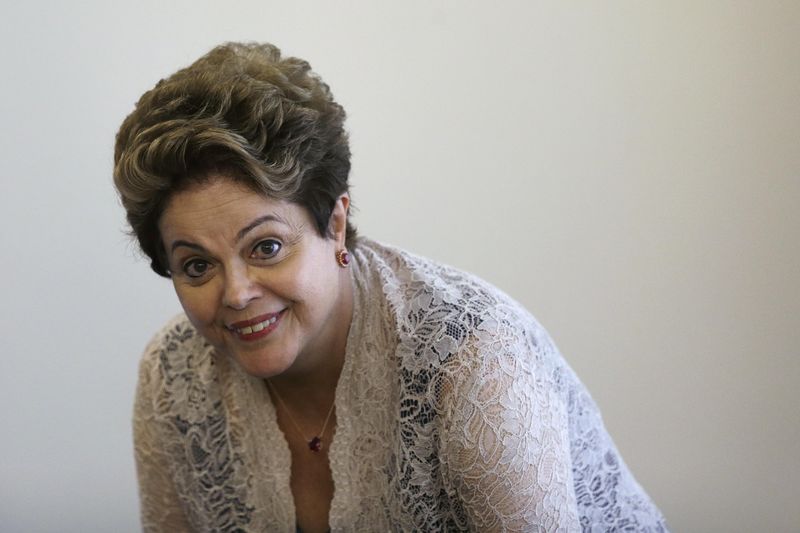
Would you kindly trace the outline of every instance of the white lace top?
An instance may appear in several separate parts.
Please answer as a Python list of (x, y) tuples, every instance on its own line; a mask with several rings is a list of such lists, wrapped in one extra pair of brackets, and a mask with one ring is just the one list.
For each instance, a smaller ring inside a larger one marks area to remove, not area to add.
[[(667, 531), (663, 517), (629, 472), (605, 430), (595, 404), (541, 326), (526, 310), (495, 288), (470, 275), (362, 238), (353, 252), (354, 313), (335, 401), (337, 428), (328, 453), (335, 490), (329, 517), (331, 531)], [(168, 324), (149, 345), (142, 361), (134, 415), (135, 449), (140, 488), (143, 526), (146, 531), (295, 531), (295, 513), (290, 484), (290, 452), (263, 380), (246, 375), (231, 359), (219, 357), (182, 315)]]

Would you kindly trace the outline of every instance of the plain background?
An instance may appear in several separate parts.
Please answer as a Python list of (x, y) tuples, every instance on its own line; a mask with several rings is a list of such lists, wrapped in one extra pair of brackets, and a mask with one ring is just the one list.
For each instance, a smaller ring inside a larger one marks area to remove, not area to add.
[(3, 2), (0, 17), (0, 115), (2, 280), (0, 398), (0, 531), (119, 532), (138, 530), (138, 508), (130, 434), (130, 415), (138, 358), (150, 335), (180, 309), (169, 282), (154, 276), (125, 235), (124, 215), (111, 186), (112, 136), (141, 93), (225, 39), (272, 41), (287, 53), (308, 59), (348, 111), (353, 153), (352, 190), (360, 232), (479, 274), (517, 298), (539, 318), (592, 392), (627, 463), (678, 532), (800, 532), (799, 491), (800, 381), (800, 2), (595, 2), (200, 2), (166, 2)]

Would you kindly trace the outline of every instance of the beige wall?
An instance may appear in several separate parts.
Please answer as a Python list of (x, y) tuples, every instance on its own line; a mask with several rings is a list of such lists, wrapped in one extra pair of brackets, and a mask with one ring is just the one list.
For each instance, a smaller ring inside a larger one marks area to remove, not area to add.
[(0, 441), (0, 522), (13, 530), (136, 531), (136, 501), (128, 427), (136, 358), (155, 327), (178, 308), (169, 285), (157, 279), (124, 243), (122, 215), (109, 184), (112, 134), (141, 91), (218, 42), (231, 39), (272, 40), (287, 52), (309, 59), (349, 112), (354, 157), (353, 190), (360, 232), (480, 274), (525, 304), (550, 331), (566, 357), (591, 390), (626, 461), (678, 532), (800, 532), (798, 441), (800, 437), (800, 208), (800, 2), (437, 2), (143, 2), (34, 3), (4, 7), (0, 35), (3, 194), (1, 200), (4, 295), (0, 413), (4, 436)]

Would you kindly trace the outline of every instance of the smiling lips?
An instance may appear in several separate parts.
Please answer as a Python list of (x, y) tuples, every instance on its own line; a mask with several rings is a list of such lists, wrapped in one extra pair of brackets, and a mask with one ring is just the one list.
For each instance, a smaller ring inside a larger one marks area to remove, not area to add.
[(226, 326), (228, 330), (234, 333), (240, 340), (253, 341), (264, 337), (273, 331), (282, 317), (282, 312), (262, 315), (253, 319), (234, 323)]

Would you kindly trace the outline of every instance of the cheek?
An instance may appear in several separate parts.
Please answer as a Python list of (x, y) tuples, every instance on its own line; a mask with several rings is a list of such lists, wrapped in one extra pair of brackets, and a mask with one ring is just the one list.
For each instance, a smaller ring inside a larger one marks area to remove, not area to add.
[(292, 278), (286, 280), (286, 287), (291, 286), (291, 298), (303, 306), (307, 315), (316, 315), (324, 312), (329, 303), (336, 293), (336, 270), (318, 261), (309, 264), (301, 270), (294, 272)]
[(214, 302), (214, 294), (210, 287), (185, 287), (175, 286), (176, 293), (183, 308), (192, 323), (199, 328), (203, 328), (213, 322), (216, 312), (216, 306)]
[(286, 280), (283, 284), (285, 294), (287, 298), (295, 302), (301, 308), (303, 315), (312, 314), (317, 306), (321, 291), (321, 286), (319, 276), (315, 276), (313, 272), (309, 275), (305, 272), (296, 272), (291, 278)]

